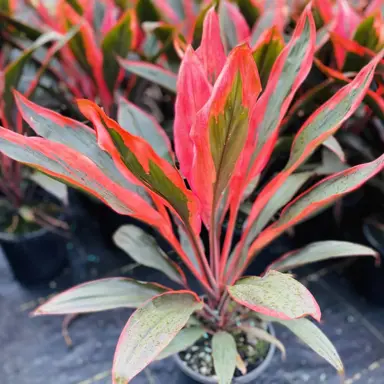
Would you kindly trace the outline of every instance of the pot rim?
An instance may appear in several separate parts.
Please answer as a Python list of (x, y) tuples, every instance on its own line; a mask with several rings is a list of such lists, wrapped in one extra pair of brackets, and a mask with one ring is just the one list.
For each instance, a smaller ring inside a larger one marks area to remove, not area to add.
[[(8, 242), (11, 243), (15, 243), (25, 241), (39, 237), (40, 237), (49, 233), (55, 233), (47, 228), (41, 227), (41, 228), (33, 231), (20, 234), (18, 234), (8, 233), (0, 231), (0, 241)], [(66, 215), (65, 211), (64, 211), (59, 215), (59, 219), (64, 219)]]
[[(247, 374), (233, 379), (233, 384), (241, 384), (252, 383), (254, 379), (258, 377), (270, 364), (274, 354), (276, 350), (276, 346), (273, 344), (269, 344), (269, 350), (261, 364)], [(178, 352), (172, 356), (176, 363), (183, 372), (190, 377), (202, 383), (213, 384), (217, 384), (217, 380), (211, 377), (204, 376), (195, 371), (188, 367), (180, 357)], [(268, 323), (267, 325), (269, 333), (273, 336), (275, 336), (275, 331), (272, 323)]]

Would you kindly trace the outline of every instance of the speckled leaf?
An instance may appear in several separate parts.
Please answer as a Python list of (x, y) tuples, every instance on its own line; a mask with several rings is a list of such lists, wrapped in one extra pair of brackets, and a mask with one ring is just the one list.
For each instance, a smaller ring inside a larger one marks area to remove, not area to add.
[[(253, 206), (249, 216), (249, 221), (253, 222), (263, 207), (270, 199), (290, 174), (296, 170), (313, 152), (341, 127), (342, 123), (354, 113), (361, 103), (366, 93), (373, 78), (375, 69), (384, 52), (378, 55), (366, 66), (357, 74), (354, 80), (340, 90), (330, 99), (313, 113), (307, 120), (296, 135), (292, 145), (289, 161), (283, 171), (278, 174), (264, 189), (262, 193), (260, 193)], [(282, 231), (281, 227), (277, 230), (280, 225), (280, 219), (273, 232), (272, 230), (267, 233), (263, 233), (264, 237), (256, 239), (249, 252), (249, 261), (256, 250), (268, 243)], [(344, 181), (340, 181), (337, 186), (347, 193), (348, 187)], [(328, 202), (336, 199), (338, 194), (337, 190), (333, 189), (335, 196), (333, 197), (328, 196), (330, 200), (324, 201), (323, 207)], [(310, 205), (313, 213), (316, 209), (317, 203)], [(248, 228), (245, 228), (243, 237), (247, 237)], [(360, 180), (360, 184), (356, 184), (355, 188), (362, 184), (364, 180)], [(343, 182), (345, 187), (340, 187)], [(327, 190), (332, 194), (331, 189)], [(288, 228), (287, 224), (284, 229)]]
[(276, 227), (293, 221), (298, 222), (301, 218), (315, 211), (325, 205), (330, 204), (347, 193), (354, 190), (383, 169), (384, 165), (384, 154), (374, 161), (356, 166), (331, 176), (321, 181), (298, 197), (284, 209), (279, 220), (276, 222)]
[(252, 255), (262, 247), (269, 243), (281, 233), (324, 208), (330, 206), (338, 199), (358, 188), (384, 168), (384, 154), (374, 161), (356, 166), (332, 175), (322, 180), (300, 195), (283, 209), (280, 218), (276, 222), (265, 229), (254, 242), (249, 250), (249, 254)]
[(293, 319), (303, 317), (307, 315), (313, 316), (316, 320), (320, 321), (321, 315), (320, 309), (315, 299), (306, 287), (289, 275), (274, 271), (269, 271), (264, 277), (246, 277), (239, 280), (232, 286), (228, 286), (229, 293), (233, 299), (240, 304), (245, 306), (256, 312), (282, 319)]
[(323, 143), (323, 145), (333, 152), (334, 154), (338, 156), (339, 159), (343, 162), (345, 162), (345, 155), (343, 150), (341, 146), (337, 140), (334, 136), (329, 136)]
[(206, 332), (203, 328), (196, 326), (193, 327), (185, 328), (181, 330), (164, 350), (157, 356), (156, 360), (164, 359), (172, 355), (182, 351), (190, 347), (206, 333)]
[(305, 344), (322, 357), (338, 371), (343, 374), (344, 370), (343, 364), (339, 355), (332, 343), (322, 331), (317, 326), (307, 319), (286, 320), (272, 319), (268, 319), (271, 321), (275, 321), (286, 327), (298, 337)]
[(119, 339), (114, 358), (112, 374), (114, 384), (123, 384), (127, 383), (140, 372), (162, 352), (170, 343), (187, 322), (191, 314), (196, 311), (202, 309), (203, 304), (197, 296), (192, 291), (176, 291), (162, 294), (154, 298), (136, 310), (128, 321)]
[(353, 81), (344, 87), (309, 117), (297, 134), (292, 145), (291, 153), (289, 161), (286, 167), (288, 169), (299, 161), (302, 162), (302, 158), (306, 159), (317, 147), (338, 130), (340, 126), (346, 119), (350, 117), (362, 101), (368, 89), (373, 77), (376, 66), (381, 59), (384, 51), (380, 55), (376, 56), (369, 64), (360, 71)]
[(168, 258), (164, 251), (158, 246), (155, 239), (137, 226), (133, 225), (124, 225), (117, 230), (113, 236), (114, 243), (128, 254), (132, 259), (141, 264), (148, 267), (153, 268), (162, 272), (172, 280), (181, 284), (185, 281), (185, 277), (182, 271), (178, 265)]
[(124, 307), (136, 308), (153, 297), (165, 292), (168, 289), (158, 284), (137, 281), (132, 279), (119, 277), (117, 278), (107, 278), (93, 281), (78, 285), (62, 293), (57, 295), (36, 309), (33, 314), (36, 315), (62, 314), (95, 312)]
[(312, 243), (298, 250), (293, 251), (286, 254), (269, 266), (268, 269), (271, 269), (281, 271), (285, 271), (307, 264), (329, 259), (342, 257), (359, 256), (369, 256), (378, 257), (377, 252), (371, 248), (363, 245), (342, 241), (322, 241)]
[(284, 183), (271, 198), (266, 204), (258, 217), (254, 222), (251, 227), (249, 238), (253, 240), (268, 223), (277, 212), (290, 201), (302, 186), (308, 181), (311, 176), (313, 176), (313, 172), (303, 172), (290, 175)]
[(230, 334), (226, 332), (222, 331), (221, 332), (215, 333), (212, 339), (212, 353), (215, 371), (218, 378), (218, 384), (230, 384), (232, 381), (236, 367), (237, 361), (237, 352), (236, 343), (234, 337)]

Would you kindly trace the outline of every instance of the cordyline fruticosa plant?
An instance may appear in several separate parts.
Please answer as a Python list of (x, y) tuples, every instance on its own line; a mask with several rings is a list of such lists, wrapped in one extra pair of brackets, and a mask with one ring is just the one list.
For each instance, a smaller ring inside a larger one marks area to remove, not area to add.
[[(247, 44), (237, 46), (226, 57), (220, 38), (218, 17), (212, 8), (206, 15), (202, 42), (197, 51), (187, 48), (179, 73), (174, 131), (177, 164), (168, 140), (153, 121), (135, 136), (112, 119), (90, 100), (78, 100), (78, 108), (92, 123), (95, 129), (38, 106), (19, 95), (16, 101), (25, 120), (41, 137), (25, 137), (5, 129), (0, 129), (0, 150), (7, 155), (94, 195), (122, 214), (132, 216), (154, 227), (176, 251), (185, 266), (200, 283), (205, 294), (200, 297), (190, 289), (184, 271), (155, 249), (148, 257), (148, 236), (132, 227), (123, 227), (116, 235), (116, 241), (131, 252), (133, 243), (146, 245), (133, 256), (147, 265), (155, 266), (180, 284), (182, 290), (121, 278), (103, 279), (78, 286), (54, 298), (36, 310), (35, 314), (60, 314), (98, 311), (118, 307), (138, 307), (129, 320), (120, 337), (113, 364), (113, 383), (127, 383), (158, 356), (186, 348), (186, 333), (199, 327), (213, 335), (214, 363), (219, 383), (229, 383), (235, 370), (237, 353), (232, 336), (241, 325), (235, 323), (236, 306), (248, 309), (247, 316), (282, 323), (339, 371), (344, 371), (339, 356), (328, 339), (305, 315), (320, 321), (320, 307), (308, 290), (285, 271), (309, 262), (353, 254), (375, 255), (373, 251), (359, 245), (342, 242), (315, 243), (284, 256), (268, 267), (262, 277), (241, 277), (247, 267), (261, 250), (284, 231), (357, 188), (384, 167), (384, 155), (371, 162), (359, 165), (328, 177), (293, 198), (311, 175), (297, 170), (324, 141), (336, 132), (343, 122), (351, 116), (360, 104), (371, 82), (382, 53), (361, 70), (357, 76), (309, 117), (295, 136), (287, 165), (263, 187), (253, 204), (241, 238), (235, 246), (231, 246), (236, 216), (250, 184), (254, 185), (268, 163), (279, 133), (279, 127), (296, 92), (311, 68), (315, 49), (315, 23), (308, 7), (299, 20), (291, 40), (278, 56), (263, 92), (252, 52)], [(209, 230), (209, 249), (205, 250), (199, 237), (202, 224)], [(224, 245), (219, 242), (223, 220), (230, 215)], [(188, 325), (191, 318), (199, 319), (202, 325)], [(269, 225), (271, 218), (282, 208), (279, 218)], [(179, 231), (179, 237), (174, 233), (171, 216)]]

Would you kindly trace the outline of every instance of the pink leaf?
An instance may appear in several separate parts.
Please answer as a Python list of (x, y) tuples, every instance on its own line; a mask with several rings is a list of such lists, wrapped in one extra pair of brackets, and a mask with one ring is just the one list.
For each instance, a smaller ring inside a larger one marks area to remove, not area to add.
[(180, 68), (177, 83), (177, 95), (175, 105), (174, 136), (175, 144), (175, 151), (180, 164), (180, 169), (185, 178), (189, 177), (193, 159), (193, 143), (190, 137), (190, 133), (196, 119), (197, 114), (208, 100), (211, 93), (211, 87), (208, 81), (202, 65), (192, 48), (188, 47)]
[(214, 8), (211, 8), (206, 15), (203, 26), (203, 34), (200, 46), (196, 52), (197, 55), (203, 64), (207, 77), (211, 83), (214, 83), (221, 71), (225, 63), (226, 59), (224, 48), (221, 38), (219, 20)]

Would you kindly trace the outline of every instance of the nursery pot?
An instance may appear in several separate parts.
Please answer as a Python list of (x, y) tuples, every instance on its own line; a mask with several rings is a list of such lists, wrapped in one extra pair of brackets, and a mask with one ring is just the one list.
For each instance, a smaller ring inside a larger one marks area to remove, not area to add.
[[(274, 344), (269, 344), (269, 349), (263, 361), (254, 369), (249, 372), (243, 376), (235, 377), (232, 381), (233, 384), (242, 384), (255, 383), (258, 377), (267, 369), (271, 362), (276, 348)], [(178, 353), (173, 356), (176, 363), (183, 373), (198, 383), (207, 384), (217, 384), (217, 379), (210, 377), (205, 376), (191, 369), (181, 358)], [(275, 332), (272, 324), (268, 324), (268, 330), (271, 335), (275, 337)]]
[(0, 244), (4, 252), (6, 258), (11, 268), (14, 277), (23, 285), (34, 285), (47, 282), (57, 276), (67, 264), (67, 239), (45, 228), (40, 229), (29, 233), (21, 234), (12, 234), (0, 232)]
[(115, 246), (113, 242), (113, 235), (120, 226), (128, 224), (136, 224), (135, 220), (127, 216), (118, 214), (108, 206), (92, 197), (89, 196), (82, 192), (75, 190), (70, 190), (69, 197), (71, 206), (80, 206), (80, 209), (84, 211), (94, 222), (97, 222), (101, 236), (106, 246), (113, 249)]

